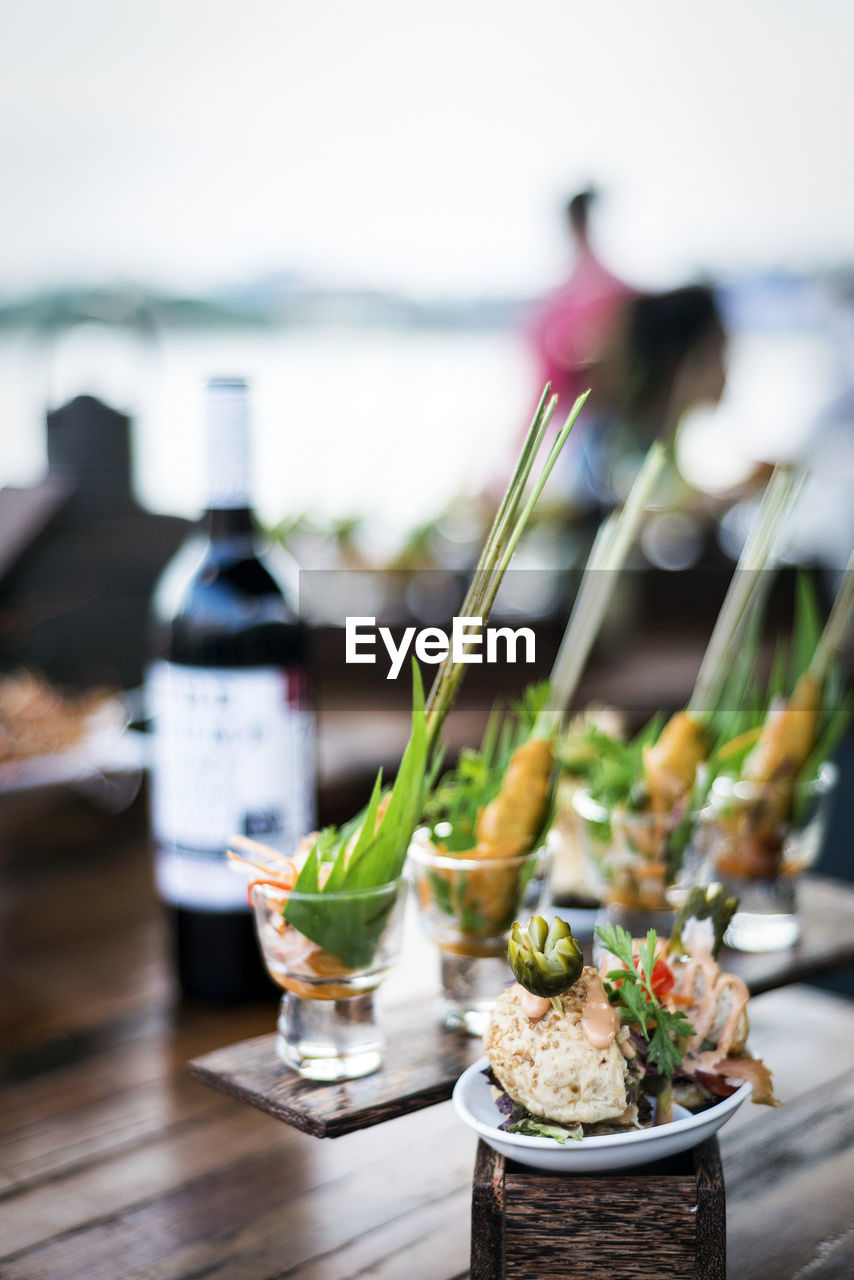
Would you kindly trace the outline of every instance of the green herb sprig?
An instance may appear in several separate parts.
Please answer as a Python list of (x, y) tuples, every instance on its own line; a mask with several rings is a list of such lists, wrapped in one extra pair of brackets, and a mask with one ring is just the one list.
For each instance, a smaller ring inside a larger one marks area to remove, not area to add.
[(632, 936), (618, 925), (599, 926), (596, 932), (605, 950), (623, 963), (626, 968), (609, 971), (606, 976), (608, 996), (612, 1003), (623, 1008), (628, 1016), (627, 1020), (636, 1024), (649, 1045), (647, 1059), (660, 1075), (670, 1080), (683, 1061), (683, 1053), (679, 1042), (694, 1034), (694, 1028), (684, 1012), (672, 1012), (663, 1005), (654, 991), (652, 979), (656, 959), (657, 933), (650, 928), (644, 941), (640, 943), (637, 963), (634, 956)]
[(643, 749), (657, 740), (664, 723), (664, 717), (657, 713), (634, 738), (627, 742), (616, 738), (594, 724), (587, 725), (579, 732), (568, 733), (559, 744), (558, 757), (562, 770), (574, 777), (585, 779), (590, 796), (608, 810), (618, 804), (634, 808), (638, 807), (634, 802), (643, 798), (634, 794), (643, 775)]

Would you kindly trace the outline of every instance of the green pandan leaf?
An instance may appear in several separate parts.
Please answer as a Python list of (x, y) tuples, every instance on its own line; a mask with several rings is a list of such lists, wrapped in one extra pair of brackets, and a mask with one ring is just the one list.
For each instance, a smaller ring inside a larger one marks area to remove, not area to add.
[[(323, 949), (338, 957), (346, 968), (358, 969), (370, 964), (395, 900), (394, 894), (369, 892), (397, 880), (403, 869), (411, 837), (421, 812), (427, 763), (423, 689), (417, 667), (413, 663), (413, 729), (383, 817), (374, 831), (381, 795), (381, 775), (377, 777), (352, 855), (347, 859), (345, 834), (332, 828), (322, 834), (309, 855), (283, 912), (285, 920)], [(319, 883), (321, 857), (335, 850), (332, 870), (323, 888)], [(300, 893), (315, 895), (310, 900), (298, 897)]]

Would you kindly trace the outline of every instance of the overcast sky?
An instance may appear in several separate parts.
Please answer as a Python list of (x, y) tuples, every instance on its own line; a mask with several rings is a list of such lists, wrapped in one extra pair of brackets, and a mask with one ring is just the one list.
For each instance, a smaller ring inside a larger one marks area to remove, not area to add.
[(4, 177), (1, 296), (56, 282), (126, 278), (189, 290), (286, 267), (345, 282), (406, 287), (425, 293), (538, 289), (549, 282), (564, 264), (558, 202), (577, 184), (594, 179), (606, 189), (598, 240), (616, 266), (642, 284), (668, 284), (698, 270), (773, 264), (827, 265), (854, 260), (854, 180), (849, 127), (854, 115), (854, 6), (847, 0), (723, 0), (701, 6), (678, 0), (435, 0), (421, 5), (381, 0), (4, 0), (0, 49), (0, 168)]

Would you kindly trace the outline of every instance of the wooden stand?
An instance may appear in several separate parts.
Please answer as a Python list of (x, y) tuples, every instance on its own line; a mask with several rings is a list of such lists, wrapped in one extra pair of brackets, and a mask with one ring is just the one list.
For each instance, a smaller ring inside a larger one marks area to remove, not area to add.
[(548, 1276), (550, 1280), (675, 1280), (726, 1280), (725, 1189), (716, 1137), (693, 1150), (654, 1164), (605, 1174), (556, 1175), (521, 1166), (479, 1143), (473, 1182), (472, 1213), (471, 1280), (527, 1280)]

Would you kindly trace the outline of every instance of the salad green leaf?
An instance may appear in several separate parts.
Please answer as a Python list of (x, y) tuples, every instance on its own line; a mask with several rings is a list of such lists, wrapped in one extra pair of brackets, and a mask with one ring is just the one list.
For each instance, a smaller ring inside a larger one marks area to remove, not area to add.
[(533, 1117), (528, 1116), (505, 1126), (505, 1132), (531, 1136), (546, 1137), (551, 1138), (563, 1146), (567, 1140), (582, 1140), (584, 1135), (582, 1124), (577, 1124), (569, 1127), (556, 1124), (552, 1122), (540, 1121)]

